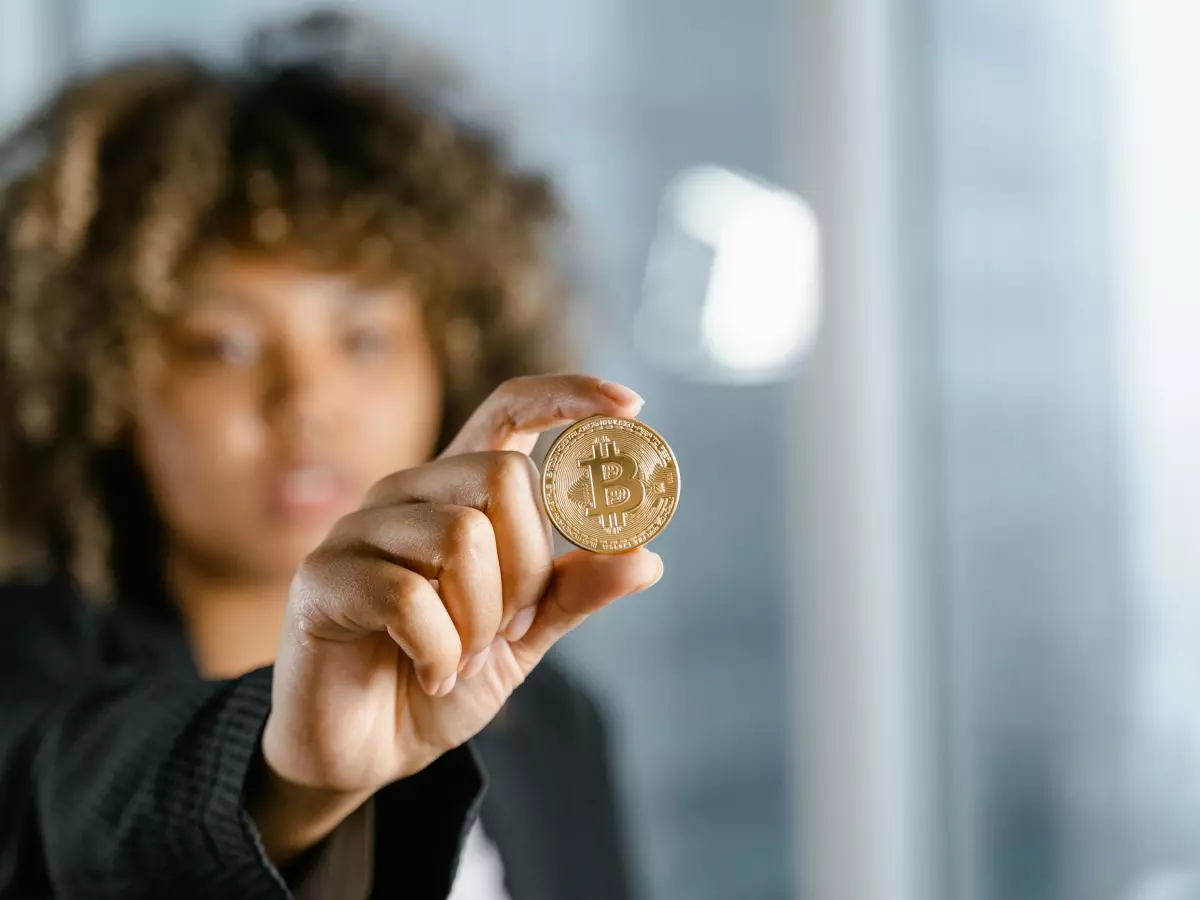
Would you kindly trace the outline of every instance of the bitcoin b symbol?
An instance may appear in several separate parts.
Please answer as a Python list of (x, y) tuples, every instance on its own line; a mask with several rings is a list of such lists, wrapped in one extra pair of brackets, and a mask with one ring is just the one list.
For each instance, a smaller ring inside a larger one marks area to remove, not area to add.
[(578, 466), (588, 470), (588, 480), (591, 496), (586, 515), (590, 517), (599, 517), (603, 526), (610, 531), (619, 531), (625, 526), (627, 513), (638, 508), (645, 501), (646, 489), (639, 477), (637, 462), (633, 457), (621, 453), (614, 443), (605, 437), (592, 446), (592, 458), (579, 460)]

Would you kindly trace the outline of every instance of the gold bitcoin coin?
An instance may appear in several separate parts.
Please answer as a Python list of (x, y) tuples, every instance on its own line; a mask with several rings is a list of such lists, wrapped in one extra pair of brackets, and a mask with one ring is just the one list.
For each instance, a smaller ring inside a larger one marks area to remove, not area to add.
[(629, 551), (650, 541), (665, 528), (677, 508), (680, 486), (679, 473), (675, 456), (665, 440), (651, 428), (637, 420), (596, 415), (572, 424), (552, 443), (544, 462), (542, 483), (544, 503), (551, 522), (565, 538), (580, 547), (605, 554)]

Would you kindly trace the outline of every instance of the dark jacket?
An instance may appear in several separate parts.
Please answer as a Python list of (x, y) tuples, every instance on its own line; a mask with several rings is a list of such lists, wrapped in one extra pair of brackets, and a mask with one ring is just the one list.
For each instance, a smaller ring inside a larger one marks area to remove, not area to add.
[[(270, 705), (272, 668), (267, 666), (233, 680), (205, 680), (197, 672), (179, 619), (168, 603), (116, 604), (103, 611), (86, 606), (67, 588), (24, 582), (0, 586), (0, 899), (115, 900), (208, 898), (282, 900), (290, 896), (284, 877), (265, 857), (243, 805), (244, 790), (261, 765), (258, 743)], [(447, 896), (466, 832), (477, 816), (500, 851), (512, 900), (624, 900), (629, 897), (600, 716), (587, 696), (548, 660), (539, 667), (486, 732), (417, 775), (388, 786), (375, 796), (375, 898), (422, 900)]]

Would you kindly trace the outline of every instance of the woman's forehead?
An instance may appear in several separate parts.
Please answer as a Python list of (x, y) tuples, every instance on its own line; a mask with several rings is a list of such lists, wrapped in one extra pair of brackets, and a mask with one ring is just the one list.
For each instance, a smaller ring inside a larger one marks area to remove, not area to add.
[(186, 287), (187, 301), (184, 308), (220, 307), (251, 308), (283, 302), (290, 304), (317, 303), (335, 308), (373, 304), (392, 304), (411, 305), (416, 299), (410, 280), (398, 274), (388, 278), (368, 278), (359, 273), (317, 267), (298, 253), (274, 254), (226, 249), (207, 254), (202, 264), (196, 268)]

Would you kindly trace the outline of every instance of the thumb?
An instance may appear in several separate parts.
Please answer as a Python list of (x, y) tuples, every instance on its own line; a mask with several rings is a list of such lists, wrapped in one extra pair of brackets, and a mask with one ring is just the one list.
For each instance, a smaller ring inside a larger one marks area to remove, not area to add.
[(657, 582), (663, 574), (662, 558), (643, 547), (632, 551), (615, 555), (599, 554), (584, 550), (574, 550), (555, 559), (550, 587), (538, 603), (534, 621), (525, 636), (511, 646), (524, 675), (532, 670), (554, 644), (593, 613), (620, 598), (645, 590)]

